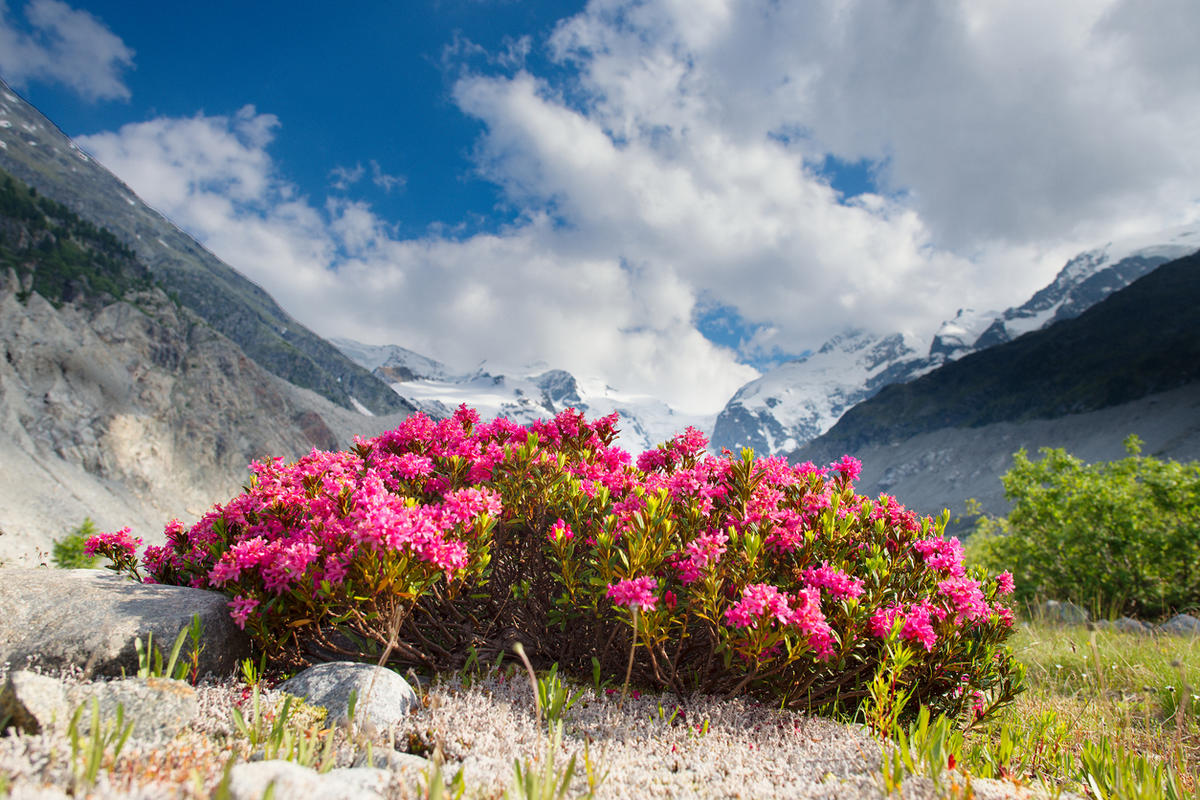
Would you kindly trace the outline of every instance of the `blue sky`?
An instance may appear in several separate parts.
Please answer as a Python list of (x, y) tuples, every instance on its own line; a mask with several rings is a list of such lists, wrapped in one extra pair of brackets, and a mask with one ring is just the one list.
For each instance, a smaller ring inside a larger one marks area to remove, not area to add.
[(907, 333), (919, 344), (961, 306), (1001, 309), (1026, 299), (1080, 249), (1200, 219), (1200, 58), (1187, 32), (1200, 28), (1200, 5), (1188, 0), (929, 2), (714, 0), (423, 0), (337, 4), (305, 2), (158, 4), (89, 0), (0, 0), (0, 75), (150, 203), (272, 294), (293, 315), (320, 333), (402, 345), (463, 367), (485, 359), (502, 369), (540, 360), (699, 412), (715, 412), (740, 385), (783, 357), (808, 351), (847, 327)]
[[(270, 150), (285, 172), (306, 194), (316, 197), (329, 190), (331, 171), (364, 165), (367, 179), (355, 187), (356, 196), (364, 197), (405, 236), (421, 235), (432, 222), (467, 223), (468, 230), (493, 229), (512, 219), (515, 210), (503, 207), (497, 186), (474, 175), (470, 154), (483, 125), (457, 110), (449, 94), (462, 69), (487, 58), (460, 43), (468, 42), (491, 53), (502, 53), (525, 36), (544, 38), (560, 18), (582, 8), (583, 2), (479, 2), (475, 0), (425, 0), (341, 4), (333, 15), (328, 4), (283, 2), (171, 4), (116, 2), (76, 3), (117, 34), (134, 51), (132, 67), (119, 71), (129, 99), (92, 101), (59, 82), (29, 81), (24, 95), (70, 135), (114, 130), (127, 122), (151, 118), (234, 113), (248, 102), (281, 120)], [(373, 161), (384, 175), (400, 176), (404, 183), (379, 186), (370, 181)], [(32, 34), (32, 28), (14, 4), (10, 21)]]

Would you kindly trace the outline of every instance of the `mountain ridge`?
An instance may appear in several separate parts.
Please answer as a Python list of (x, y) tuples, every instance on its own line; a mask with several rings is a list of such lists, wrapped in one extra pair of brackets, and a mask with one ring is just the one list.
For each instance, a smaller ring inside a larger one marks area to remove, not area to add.
[[(714, 446), (738, 450), (749, 445), (759, 453), (786, 454), (826, 432), (849, 410), (888, 385), (910, 381), (969, 354), (1016, 339), (1027, 333), (1075, 316), (1168, 261), (1200, 250), (1200, 225), (1194, 224), (1108, 243), (1076, 255), (1057, 273), (1054, 279), (1024, 303), (1001, 312), (960, 309), (953, 318), (943, 322), (926, 349), (915, 338), (894, 334), (876, 335), (854, 330), (833, 336), (814, 354), (782, 365), (740, 388), (718, 415), (712, 437)], [(886, 365), (862, 360), (859, 354), (877, 347), (890, 352)]]
[(823, 436), (821, 441), (852, 449), (870, 444), (879, 444), (946, 427), (977, 427), (993, 423), (1055, 418), (1120, 405), (1200, 379), (1200, 318), (1194, 311), (1200, 304), (1200, 253), (1160, 266), (1081, 313), (1005, 343), (970, 353), (910, 382), (885, 386), (875, 397), (852, 408)]
[(948, 363), (909, 383), (890, 385), (850, 410), (826, 433), (787, 455), (790, 460), (826, 463), (848, 452), (864, 461), (860, 488), (867, 493), (891, 492), (925, 513), (939, 513), (943, 507), (962, 513), (967, 498), (977, 498), (987, 513), (1005, 513), (1007, 505), (999, 478), (1011, 466), (1013, 453), (1020, 448), (1063, 447), (1085, 459), (1102, 460), (1121, 458), (1124, 438), (1133, 432), (1146, 441), (1146, 454), (1187, 460), (1200, 457), (1200, 316), (1200, 252), (1162, 265), (1078, 315)]
[(181, 302), (230, 338), (265, 369), (301, 387), (312, 389), (347, 409), (355, 408), (355, 400), (373, 413), (392, 413), (412, 410), (387, 386), (282, 310), (267, 292), (215, 256), (157, 211), (144, 204), (129, 187), (84, 152), (40, 112), (0, 80), (0, 167), (90, 222), (114, 232)]

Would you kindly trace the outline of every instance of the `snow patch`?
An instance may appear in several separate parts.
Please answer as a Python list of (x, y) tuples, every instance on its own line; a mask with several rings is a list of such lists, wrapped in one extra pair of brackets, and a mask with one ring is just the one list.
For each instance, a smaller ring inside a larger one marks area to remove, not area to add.
[(1046, 325), (1055, 316), (1062, 304), (1061, 300), (1046, 308), (1027, 316), (1019, 316), (1005, 321), (1005, 328), (1013, 339), (1032, 331), (1040, 329)]
[(364, 415), (370, 417), (376, 416), (370, 410), (361, 403), (358, 399), (351, 395), (350, 398), (351, 403), (355, 410)]
[(387, 382), (396, 393), (430, 416), (447, 417), (462, 403), (477, 411), (484, 420), (502, 416), (521, 424), (550, 418), (571, 406), (592, 419), (614, 413), (619, 414), (617, 445), (636, 455), (674, 436), (690, 426), (710, 432), (716, 415), (692, 415), (680, 413), (655, 397), (617, 390), (596, 376), (578, 379), (566, 371), (553, 369), (545, 362), (533, 362), (507, 372), (485, 362), (468, 371), (458, 371), (438, 361), (395, 345), (369, 345), (342, 338), (329, 340), (349, 358)]
[(1097, 271), (1100, 267), (1110, 265), (1131, 257), (1176, 259), (1193, 253), (1200, 249), (1200, 223), (1192, 223), (1157, 232), (1138, 235), (1115, 241), (1081, 254), (1072, 260), (1065, 271), (1071, 279), (1082, 280)]

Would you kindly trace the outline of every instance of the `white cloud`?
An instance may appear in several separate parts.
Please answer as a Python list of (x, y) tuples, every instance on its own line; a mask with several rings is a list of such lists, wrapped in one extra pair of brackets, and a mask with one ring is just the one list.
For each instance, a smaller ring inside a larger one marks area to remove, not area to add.
[(124, 70), (132, 67), (134, 51), (102, 23), (88, 12), (75, 9), (59, 0), (32, 0), (25, 6), (24, 15), (30, 30), (19, 29), (10, 17), (6, 2), (0, 0), (0, 72), (9, 83), (22, 87), (32, 81), (47, 81), (65, 84), (89, 100), (114, 99), (129, 100), (130, 92), (122, 77)]
[[(671, 265), (694, 289), (735, 307), (746, 318), (773, 328), (784, 348), (797, 351), (844, 325), (927, 331), (960, 304), (1001, 306), (1026, 299), (1076, 249), (1139, 229), (1166, 227), (1200, 217), (1200, 95), (1200, 53), (1181, 32), (1200, 6), (1176, 0), (1045, 3), (1027, 0), (922, 4), (834, 0), (804, 3), (593, 0), (584, 12), (560, 24), (550, 43), (556, 59), (579, 70), (579, 86), (552, 85), (532, 75), (464, 77), (455, 94), (463, 109), (486, 123), (481, 169), (519, 204), (553, 213), (599, 248), (606, 241), (630, 258)], [(830, 155), (848, 161), (871, 160), (887, 197), (865, 196), (844, 204), (813, 170)]]
[[(681, 0), (593, 0), (584, 12), (560, 24), (547, 46), (562, 67), (551, 76), (528, 72), (528, 42), (493, 57), (460, 37), (445, 54), (462, 62), (452, 99), (485, 127), (476, 151), (480, 173), (499, 186), (522, 215), (509, 229), (459, 240), (436, 234), (400, 241), (369, 206), (343, 197), (310, 201), (278, 174), (266, 148), (278, 121), (249, 107), (233, 117), (156, 120), (83, 140), (83, 144), (152, 203), (277, 297), (288, 310), (320, 332), (403, 345), (455, 363), (543, 361), (699, 411), (715, 411), (753, 371), (699, 334), (693, 318), (714, 302), (738, 312), (753, 332), (739, 357), (774, 351), (799, 352), (850, 326), (928, 334), (958, 307), (999, 308), (1025, 300), (1073, 253), (1115, 237), (1200, 219), (1200, 56), (1182, 31), (1200, 6), (1183, 0), (949, 2), (925, 4), (832, 0), (794, 3)], [(846, 200), (818, 172), (829, 157), (872, 162), (882, 191)], [(357, 164), (330, 174), (343, 189), (369, 175)], [(370, 161), (374, 181), (385, 174)]]
[(433, 235), (413, 240), (394, 240), (388, 226), (363, 203), (334, 198), (319, 206), (300, 196), (295, 187), (279, 176), (265, 148), (278, 121), (247, 106), (234, 116), (199, 116), (126, 125), (116, 132), (78, 138), (79, 144), (126, 181), (143, 199), (201, 240), (208, 248), (269, 291), (287, 310), (320, 333), (346, 335), (367, 341), (398, 343), (454, 364), (470, 366), (485, 358), (502, 370), (540, 359), (582, 375), (596, 375), (623, 389), (650, 392), (685, 410), (714, 411), (755, 371), (737, 363), (733, 353), (710, 343), (690, 325), (694, 291), (669, 267), (623, 264), (619, 256), (583, 251), (576, 236), (540, 213), (510, 231), (458, 241)]
[[(329, 174), (331, 187), (339, 191), (346, 191), (363, 179), (368, 170), (360, 163), (356, 163), (354, 167), (338, 166), (331, 170)], [(389, 194), (393, 189), (403, 188), (406, 183), (405, 176), (386, 173), (375, 159), (370, 159), (369, 164), (372, 184)]]
[(330, 185), (335, 189), (342, 191), (346, 191), (361, 180), (365, 174), (365, 169), (360, 162), (353, 167), (337, 166), (331, 171), (329, 176), (331, 180)]

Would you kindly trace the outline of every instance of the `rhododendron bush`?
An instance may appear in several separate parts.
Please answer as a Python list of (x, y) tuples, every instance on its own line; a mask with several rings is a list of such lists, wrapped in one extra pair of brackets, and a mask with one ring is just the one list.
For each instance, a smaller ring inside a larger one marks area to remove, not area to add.
[[(328, 657), (378, 658), (431, 669), (458, 667), (470, 656), (486, 659), (520, 641), (533, 659), (588, 674), (595, 658), (604, 674), (621, 681), (631, 659), (634, 682), (681, 692), (753, 693), (783, 707), (853, 709), (867, 699), (871, 682), (881, 675), (936, 711), (984, 715), (1010, 700), (1019, 687), (1019, 670), (1005, 644), (1013, 619), (1002, 598), (1014, 588), (1007, 572), (993, 578), (964, 566), (959, 542), (941, 537), (942, 524), (918, 516), (887, 496), (869, 500), (853, 490), (860, 464), (849, 456), (825, 468), (742, 454), (707, 455), (704, 435), (692, 429), (636, 459), (614, 445), (617, 415), (589, 422), (574, 409), (525, 427), (501, 418), (485, 423), (464, 406), (451, 419), (435, 422), (420, 414), (346, 452), (315, 452), (293, 463), (257, 462), (245, 492), (213, 510), (189, 529), (173, 522), (164, 547), (148, 547), (140, 562), (151, 581), (218, 589), (229, 595), (232, 616), (269, 655), (297, 661)], [(109, 533), (93, 547), (136, 573), (131, 540)]]

